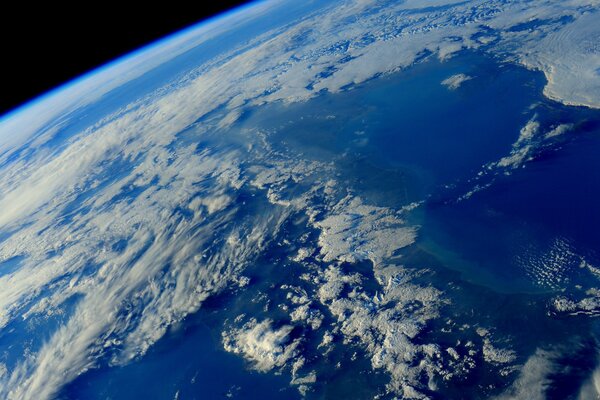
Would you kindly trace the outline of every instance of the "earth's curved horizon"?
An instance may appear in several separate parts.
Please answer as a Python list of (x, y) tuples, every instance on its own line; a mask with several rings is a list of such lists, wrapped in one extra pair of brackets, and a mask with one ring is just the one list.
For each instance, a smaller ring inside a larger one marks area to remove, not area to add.
[(172, 35), (64, 85), (0, 118), (0, 399), (243, 398), (592, 399), (600, 397), (600, 209), (600, 4), (597, 0), (433, 1), (334, 0), (301, 2), (278, 0), (252, 3)]

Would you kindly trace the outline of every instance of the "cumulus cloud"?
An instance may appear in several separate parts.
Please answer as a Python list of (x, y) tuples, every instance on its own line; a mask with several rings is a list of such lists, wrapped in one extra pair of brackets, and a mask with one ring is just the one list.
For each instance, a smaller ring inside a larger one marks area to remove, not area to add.
[(294, 327), (286, 325), (274, 329), (272, 320), (267, 319), (259, 323), (253, 319), (240, 328), (223, 333), (223, 342), (225, 350), (236, 354), (240, 354), (251, 362), (254, 369), (264, 372), (283, 365), (296, 355), (299, 343), (298, 339), (293, 340), (289, 337)]
[(535, 135), (538, 133), (540, 126), (539, 122), (534, 119), (527, 122), (527, 123), (520, 131), (518, 139), (513, 145), (510, 155), (504, 157), (497, 162), (497, 167), (506, 167), (515, 168), (521, 166), (528, 158), (530, 154), (530, 150), (532, 149), (532, 141)]
[(385, 258), (390, 258), (396, 250), (409, 245), (413, 243), (416, 237), (416, 232), (414, 228), (405, 226), (402, 220), (393, 214), (389, 209), (366, 205), (357, 197), (347, 196), (333, 207), (325, 219), (314, 222), (321, 231), (319, 238), (320, 251), (325, 262), (334, 260), (352, 262), (363, 260), (370, 260), (377, 264)]

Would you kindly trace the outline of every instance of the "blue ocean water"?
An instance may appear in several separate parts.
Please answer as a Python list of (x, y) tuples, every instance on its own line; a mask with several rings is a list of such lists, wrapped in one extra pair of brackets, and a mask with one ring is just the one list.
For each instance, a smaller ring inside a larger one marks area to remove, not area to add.
[(141, 360), (122, 367), (103, 368), (88, 373), (65, 388), (60, 398), (69, 399), (130, 399), (134, 398), (155, 399), (222, 399), (230, 397), (246, 399), (256, 398), (257, 394), (261, 396), (276, 399), (289, 399), (300, 398), (298, 392), (289, 386), (289, 379), (284, 376), (249, 371), (242, 358), (224, 351), (219, 332), (215, 327), (222, 323), (222, 315), (230, 311), (224, 308), (228, 303), (213, 299), (212, 304), (208, 304), (199, 312), (171, 329)]
[[(579, 275), (581, 261), (594, 265), (600, 265), (600, 240), (597, 234), (600, 213), (595, 205), (600, 197), (600, 114), (596, 111), (564, 106), (539, 98), (542, 103), (533, 110), (546, 127), (559, 123), (572, 123), (575, 127), (573, 131), (535, 151), (533, 159), (522, 168), (494, 176), (492, 186), (459, 203), (446, 193), (428, 204), (424, 232), (434, 243), (445, 243), (444, 247), (452, 250), (454, 256), (444, 252), (446, 262), (466, 272), (465, 276), (500, 291), (517, 292), (553, 291), (579, 284), (589, 288), (589, 277)], [(535, 282), (535, 268), (556, 268), (553, 279), (546, 282)], [(468, 184), (458, 185), (464, 191)], [(548, 265), (534, 265), (543, 261)]]
[[(600, 190), (600, 113), (561, 105), (543, 97), (544, 75), (490, 57), (482, 53), (466, 52), (445, 62), (429, 59), (399, 73), (374, 79), (340, 93), (323, 95), (300, 104), (274, 104), (249, 109), (231, 129), (233, 142), (236, 130), (265, 130), (276, 150), (335, 164), (341, 182), (375, 205), (400, 208), (414, 202), (423, 202), (408, 218), (410, 223), (420, 225), (418, 244), (402, 251), (400, 261), (415, 268), (431, 268), (437, 274), (424, 276), (446, 292), (452, 302), (424, 336), (443, 346), (451, 346), (467, 334), (459, 326), (474, 324), (496, 326), (498, 336), (508, 338), (522, 363), (540, 346), (566, 346), (565, 337), (574, 342), (564, 370), (557, 372), (551, 391), (553, 399), (571, 396), (594, 367), (598, 324), (586, 318), (550, 317), (546, 306), (551, 296), (563, 290), (584, 290), (594, 284), (580, 267), (582, 260), (599, 266), (597, 228), (600, 218), (596, 205)], [(281, 284), (297, 284), (300, 272), (288, 259), (296, 239), (308, 232), (300, 219), (286, 227), (267, 254), (247, 271), (251, 285), (225, 292), (208, 300), (201, 310), (175, 327), (141, 359), (123, 367), (103, 367), (87, 373), (65, 388), (61, 396), (66, 399), (175, 398), (298, 398), (297, 390), (289, 387), (289, 374), (250, 372), (247, 363), (223, 350), (220, 336), (228, 321), (244, 313), (265, 318), (285, 318), (276, 305), (286, 302), (275, 289)], [(358, 346), (348, 345), (343, 353), (334, 352), (322, 360), (316, 350), (318, 339), (303, 331), (319, 380), (309, 396), (324, 398), (373, 398), (386, 375), (372, 372), (370, 362)], [(537, 148), (523, 169), (493, 171), (479, 177), (484, 166), (509, 154), (522, 126), (535, 117), (545, 130), (559, 123), (572, 123), (575, 129)], [(479, 370), (467, 380), (448, 383), (443, 394), (456, 399), (465, 387), (478, 387), (481, 398), (498, 393), (514, 379), (514, 374), (500, 378), (478, 356)], [(440, 83), (458, 72), (473, 77), (456, 90), (450, 90)], [(209, 147), (214, 142), (194, 135), (193, 129), (182, 134), (182, 140), (196, 140)], [(252, 300), (262, 293), (268, 295), (272, 306), (266, 309)], [(490, 185), (465, 200), (458, 199), (479, 184)], [(368, 270), (369, 264), (343, 267)], [(256, 209), (270, 212), (266, 201)], [(342, 368), (330, 368), (341, 361)]]

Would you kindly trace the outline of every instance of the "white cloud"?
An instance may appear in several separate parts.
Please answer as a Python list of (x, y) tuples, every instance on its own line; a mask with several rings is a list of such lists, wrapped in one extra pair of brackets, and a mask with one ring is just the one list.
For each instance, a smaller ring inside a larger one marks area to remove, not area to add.
[(585, 382), (580, 391), (577, 398), (579, 400), (583, 400), (592, 399), (600, 397), (600, 366), (593, 371), (590, 377), (587, 382)]
[(223, 333), (223, 343), (226, 351), (241, 355), (252, 363), (253, 368), (261, 372), (265, 372), (277, 367), (281, 367), (296, 355), (299, 343), (299, 339), (293, 340), (289, 336), (294, 327), (289, 325), (285, 325), (275, 329), (271, 320), (267, 319), (259, 323), (255, 320), (251, 320), (242, 327)]
[(544, 138), (547, 139), (553, 138), (564, 134), (572, 130), (574, 126), (572, 125), (574, 124), (560, 124), (555, 127), (545, 134)]
[(540, 125), (534, 118), (527, 122), (527, 123), (520, 131), (519, 137), (512, 147), (510, 155), (504, 157), (497, 162), (497, 167), (503, 167), (516, 168), (522, 165), (530, 157), (530, 152), (533, 148), (532, 143), (534, 136), (538, 133)]
[(405, 226), (402, 221), (388, 209), (380, 207), (365, 205), (359, 197), (347, 196), (334, 206), (325, 218), (314, 223), (321, 230), (319, 241), (320, 251), (324, 261), (327, 262), (335, 260), (340, 261), (355, 262), (363, 260), (370, 260), (377, 265), (384, 259), (391, 257), (395, 251), (413, 243), (416, 237), (416, 230), (412, 227)]
[(547, 398), (545, 394), (550, 382), (548, 377), (554, 370), (553, 360), (557, 355), (553, 353), (545, 350), (538, 349), (527, 361), (521, 369), (520, 375), (508, 389), (501, 395), (495, 398), (498, 400), (543, 400)]
[(574, 315), (600, 315), (600, 289), (592, 288), (586, 291), (581, 299), (574, 300), (564, 296), (559, 296), (553, 299), (551, 303), (551, 306), (556, 313)]
[(449, 77), (441, 82), (442, 85), (447, 87), (450, 90), (455, 90), (457, 89), (465, 82), (472, 79), (473, 78), (463, 73), (459, 74), (453, 75)]
[[(526, 52), (521, 57), (523, 65), (543, 71), (547, 79), (547, 83), (544, 89), (544, 94), (548, 97), (566, 104), (600, 108), (600, 48), (598, 44), (600, 36), (599, 12), (595, 10), (591, 12), (585, 12), (578, 16), (574, 22), (567, 24), (537, 41), (526, 46)], [(590, 4), (599, 5), (591, 0)]]

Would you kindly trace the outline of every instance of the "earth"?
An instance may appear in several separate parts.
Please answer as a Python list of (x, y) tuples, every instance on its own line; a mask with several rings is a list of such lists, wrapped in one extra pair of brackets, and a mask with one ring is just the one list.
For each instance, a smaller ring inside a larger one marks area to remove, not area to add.
[(600, 3), (596, 0), (430, 0), (332, 0), (310, 1), (277, 0), (250, 4), (159, 41), (53, 91), (0, 119), (0, 399), (216, 399), (223, 398), (528, 399), (594, 399), (600, 397), (600, 102)]

